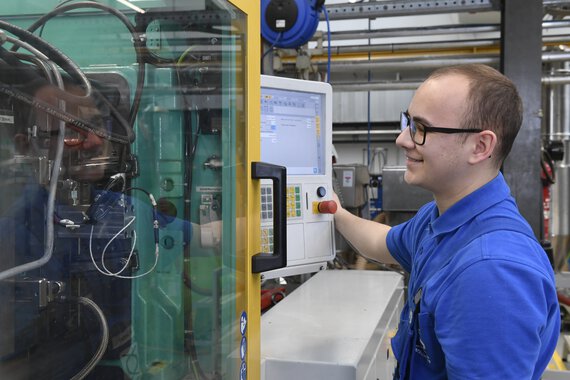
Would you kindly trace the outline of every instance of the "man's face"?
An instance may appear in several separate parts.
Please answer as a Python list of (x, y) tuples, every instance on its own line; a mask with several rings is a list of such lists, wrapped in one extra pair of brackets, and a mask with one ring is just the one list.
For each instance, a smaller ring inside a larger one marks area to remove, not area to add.
[[(461, 134), (427, 133), (424, 145), (417, 145), (412, 141), (408, 127), (397, 137), (396, 144), (406, 151), (406, 166), (405, 181), (409, 184), (422, 187), (432, 192), (436, 195), (448, 192), (461, 185), (465, 172), (468, 168), (466, 160), (467, 151), (461, 142), (465, 135)], [(423, 83), (415, 94), (408, 109), (410, 116), (421, 125), (443, 128), (461, 128), (463, 116), (465, 114), (469, 83), (465, 77), (456, 75), (448, 75), (430, 80)]]

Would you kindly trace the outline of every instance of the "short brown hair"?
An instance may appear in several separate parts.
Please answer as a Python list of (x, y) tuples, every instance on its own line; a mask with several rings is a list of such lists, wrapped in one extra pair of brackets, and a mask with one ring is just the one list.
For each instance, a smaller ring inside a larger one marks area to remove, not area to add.
[(466, 77), (470, 84), (467, 109), (464, 116), (462, 128), (479, 128), (493, 131), (497, 137), (497, 146), (494, 161), (500, 166), (508, 155), (522, 123), (523, 115), (522, 101), (513, 82), (495, 69), (482, 64), (467, 64), (440, 68), (431, 73), (427, 80), (454, 74)]

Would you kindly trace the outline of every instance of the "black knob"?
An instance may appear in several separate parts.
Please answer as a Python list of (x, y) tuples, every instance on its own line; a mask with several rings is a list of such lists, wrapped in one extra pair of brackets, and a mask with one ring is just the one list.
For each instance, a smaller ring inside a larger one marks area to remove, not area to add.
[(326, 191), (325, 187), (321, 186), (317, 188), (317, 196), (322, 198), (323, 197), (326, 195)]

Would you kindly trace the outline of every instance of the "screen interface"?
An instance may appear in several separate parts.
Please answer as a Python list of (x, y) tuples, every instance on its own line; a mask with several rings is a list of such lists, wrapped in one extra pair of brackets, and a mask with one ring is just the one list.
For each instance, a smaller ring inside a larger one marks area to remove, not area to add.
[(261, 88), (261, 155), (262, 161), (287, 167), (287, 175), (323, 175), (325, 170), (325, 144), (321, 126), (324, 122), (325, 94), (269, 88)]

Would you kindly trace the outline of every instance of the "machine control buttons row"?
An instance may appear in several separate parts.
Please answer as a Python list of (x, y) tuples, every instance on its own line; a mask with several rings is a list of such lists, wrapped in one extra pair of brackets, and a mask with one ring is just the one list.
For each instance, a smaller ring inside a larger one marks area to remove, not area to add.
[(301, 189), (300, 185), (293, 185), (287, 187), (287, 195), (286, 199), (287, 215), (288, 218), (299, 218), (302, 216), (301, 209)]
[(262, 227), (261, 232), (261, 246), (262, 252), (268, 253), (272, 253), (273, 252), (274, 244), (273, 228), (271, 227)]
[(272, 188), (269, 186), (261, 186), (261, 217), (262, 221), (265, 220), (273, 220), (273, 199)]

